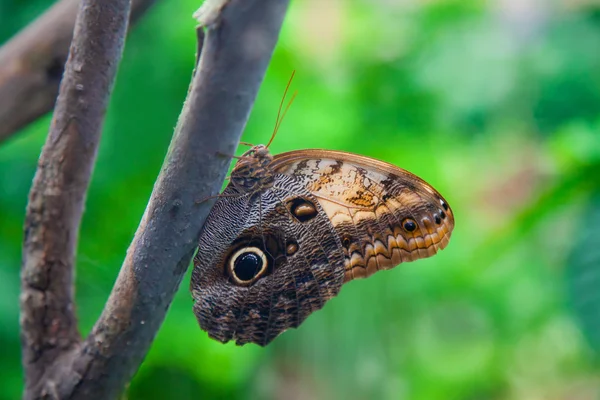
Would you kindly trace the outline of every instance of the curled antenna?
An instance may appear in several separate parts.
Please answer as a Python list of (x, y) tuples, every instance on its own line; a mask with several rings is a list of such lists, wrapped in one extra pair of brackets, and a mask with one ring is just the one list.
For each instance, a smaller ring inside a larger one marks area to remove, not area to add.
[(284, 102), (288, 91), (295, 74), (295, 69), (292, 73), (285, 90), (279, 108), (273, 133), (266, 147), (267, 149), (274, 139), (285, 116), (292, 103), (297, 95), (297, 91), (294, 92), (283, 113), (281, 112), (283, 107)]

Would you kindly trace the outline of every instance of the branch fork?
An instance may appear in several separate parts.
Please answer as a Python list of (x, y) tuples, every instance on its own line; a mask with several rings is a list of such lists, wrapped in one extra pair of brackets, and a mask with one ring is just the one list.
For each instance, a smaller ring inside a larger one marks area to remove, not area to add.
[[(81, 0), (72, 44), (47, 141), (44, 147), (31, 191), (27, 211), (23, 252), (21, 315), (23, 358), (26, 375), (25, 398), (102, 399), (117, 397), (137, 370), (162, 322), (194, 253), (200, 230), (214, 202), (197, 203), (196, 199), (207, 197), (220, 189), (231, 159), (217, 154), (232, 154), (237, 146), (276, 43), (289, 0), (207, 0), (201, 26), (197, 29), (201, 53), (192, 82), (167, 155), (141, 222), (129, 248), (112, 292), (101, 315), (89, 335), (82, 340), (77, 330), (73, 294), (74, 258), (82, 212), (98, 146), (104, 114), (123, 47), (130, 7), (129, 0)], [(245, 39), (260, 38), (259, 43)]]

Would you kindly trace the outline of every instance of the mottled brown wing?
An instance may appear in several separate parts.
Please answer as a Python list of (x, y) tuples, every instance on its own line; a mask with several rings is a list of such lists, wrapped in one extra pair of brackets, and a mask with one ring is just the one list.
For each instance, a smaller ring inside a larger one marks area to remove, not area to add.
[[(227, 187), (209, 215), (201, 234), (191, 279), (191, 289), (194, 300), (194, 311), (202, 328), (213, 338), (223, 342), (234, 340), (240, 345), (252, 342), (264, 346), (287, 329), (298, 327), (307, 317), (337, 295), (344, 281), (344, 261), (342, 247), (335, 230), (316, 200), (305, 188), (288, 176), (279, 175), (273, 186), (249, 196), (237, 195), (231, 185)], [(265, 256), (261, 271), (244, 279), (235, 268), (235, 260), (244, 254)]]
[(290, 176), (305, 187), (319, 202), (338, 234), (343, 247), (345, 262), (345, 281), (368, 276), (379, 270), (392, 268), (401, 263), (432, 256), (448, 244), (454, 225), (454, 214), (445, 199), (430, 185), (415, 175), (394, 165), (355, 154), (336, 151), (312, 149), (288, 152), (276, 155), (271, 166), (276, 173)]

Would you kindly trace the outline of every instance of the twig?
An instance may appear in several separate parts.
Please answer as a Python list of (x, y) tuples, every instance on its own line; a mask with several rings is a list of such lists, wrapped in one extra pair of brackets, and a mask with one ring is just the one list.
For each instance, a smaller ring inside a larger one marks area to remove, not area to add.
[(41, 155), (31, 191), (26, 214), (22, 274), (21, 315), (21, 330), (26, 383), (25, 398), (39, 397), (44, 394), (53, 396), (53, 385), (41, 378), (65, 354), (80, 342), (74, 308), (73, 289), (74, 258), (84, 202), (94, 164), (104, 116), (111, 88), (122, 52), (129, 14), (130, 0), (83, 0), (79, 9), (75, 26), (74, 36), (49, 134)]
[[(25, 28), (0, 48), (0, 142), (4, 141), (26, 125), (45, 114), (53, 108), (57, 96), (64, 65), (67, 58), (72, 37), (79, 0), (61, 0), (40, 17)], [(156, 0), (133, 0), (131, 8), (131, 23), (135, 22)]]
[(220, 6), (213, 10), (204, 41), (201, 28), (198, 39), (204, 42), (200, 59), (167, 156), (142, 220), (127, 254), (116, 283), (101, 316), (85, 341), (64, 356), (60, 363), (44, 376), (58, 399), (84, 398), (89, 399), (116, 398), (139, 367), (162, 321), (192, 257), (202, 225), (213, 202), (197, 202), (218, 192), (221, 186), (231, 159), (221, 154), (233, 154), (245, 125), (277, 40), (289, 0), (215, 0)]

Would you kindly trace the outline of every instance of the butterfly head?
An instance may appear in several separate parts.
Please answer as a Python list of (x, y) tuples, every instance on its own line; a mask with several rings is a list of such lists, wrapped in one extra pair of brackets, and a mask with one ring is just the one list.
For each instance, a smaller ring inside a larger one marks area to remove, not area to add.
[(231, 183), (239, 192), (252, 192), (271, 187), (273, 183), (273, 172), (270, 167), (273, 157), (266, 146), (262, 145), (257, 145), (248, 150), (241, 156), (231, 172)]

